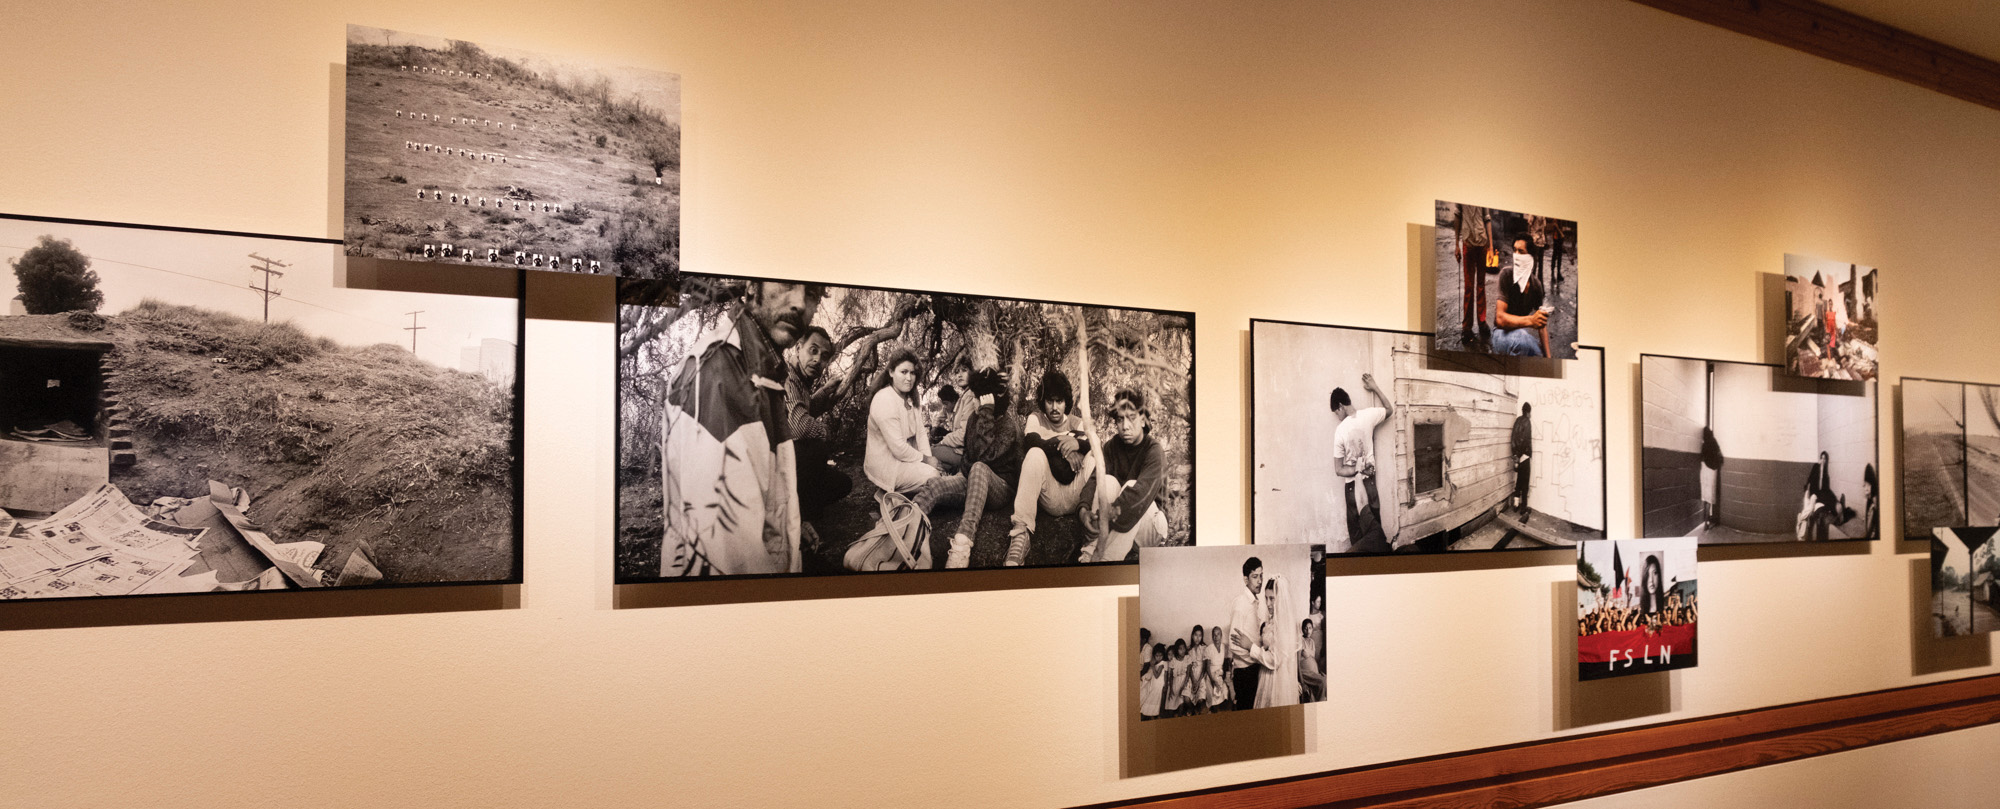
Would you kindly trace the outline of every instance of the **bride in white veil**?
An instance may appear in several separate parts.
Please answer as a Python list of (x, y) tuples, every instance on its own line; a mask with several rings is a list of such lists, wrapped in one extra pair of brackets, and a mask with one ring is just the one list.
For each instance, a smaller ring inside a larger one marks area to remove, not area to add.
[(1266, 666), (1260, 668), (1258, 689), (1254, 704), (1258, 708), (1298, 704), (1300, 700), (1298, 673), (1299, 627), (1301, 623), (1296, 606), (1281, 576), (1273, 576), (1265, 583), (1264, 598), (1266, 606), (1262, 645), (1269, 658)]

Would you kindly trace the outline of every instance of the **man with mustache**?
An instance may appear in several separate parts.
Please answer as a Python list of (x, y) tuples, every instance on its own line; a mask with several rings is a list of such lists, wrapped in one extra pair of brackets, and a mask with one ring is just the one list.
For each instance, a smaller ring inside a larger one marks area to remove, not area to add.
[(703, 332), (668, 385), (663, 429), (662, 466), (665, 525), (661, 572), (666, 577), (801, 572), (801, 513), (797, 484), (796, 449), (786, 411), (786, 381), (790, 373), (781, 353), (807, 336), (824, 289), (816, 285), (756, 281), (747, 298)]
[(794, 348), (794, 359), (786, 380), (785, 403), (788, 421), (795, 443), (798, 466), (798, 489), (803, 519), (813, 522), (828, 505), (846, 496), (852, 489), (852, 480), (830, 464), (830, 433), (821, 417), (852, 393), (858, 382), (872, 370), (875, 353), (873, 340), (867, 341), (850, 369), (838, 382), (820, 386), (821, 377), (837, 352), (832, 339), (826, 329), (810, 325), (803, 341)]

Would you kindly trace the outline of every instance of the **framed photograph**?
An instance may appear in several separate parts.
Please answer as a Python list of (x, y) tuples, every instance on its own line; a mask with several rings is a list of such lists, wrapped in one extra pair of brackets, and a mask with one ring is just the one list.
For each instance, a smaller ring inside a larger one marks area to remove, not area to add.
[(1691, 537), (1587, 541), (1577, 547), (1578, 625), (1577, 655), (1579, 680), (1592, 680), (1695, 667), (1697, 663), (1697, 541)]
[(1431, 334), (1255, 320), (1251, 322), (1253, 497), (1253, 541), (1258, 545), (1281, 543), (1319, 544), (1335, 555), (1553, 548), (1604, 537), (1606, 520), (1602, 349), (1580, 346), (1576, 362), (1431, 351)]
[(675, 74), (602, 64), (583, 58), (539, 54), (438, 37), (351, 25), (347, 29), (344, 237), (348, 256), (672, 280), (679, 272), (680, 153), (680, 84)]
[(1140, 553), (1139, 708), (1141, 721), (1320, 702), (1327, 698), (1324, 549), (1318, 545), (1230, 546), (1148, 547)]
[(342, 249), (336, 242), (21, 217), (0, 217), (0, 249), (11, 271), (0, 278), (8, 309), (0, 319), (0, 598), (13, 600), (252, 590), (517, 582), (521, 581), (519, 351), (522, 318), (515, 272), (509, 298), (355, 289), (336, 284)]
[(688, 273), (677, 291), (652, 282), (620, 281), (618, 321), (619, 415), (617, 579), (626, 582), (714, 577), (1069, 565), (1134, 561), (1139, 547), (1193, 544), (1194, 319), (1187, 313)]
[(1644, 537), (1696, 536), (1702, 544), (1718, 544), (1875, 539), (1879, 534), (1879, 470), (1876, 440), (1876, 383), (1816, 380), (1791, 376), (1775, 365), (1642, 355), (1641, 509)]
[(1994, 577), (2000, 570), (2000, 560), (1996, 560), (1993, 538), (2000, 527), (1935, 527), (1931, 540), (1932, 627), (1937, 638), (1990, 633), (2000, 626), (2000, 581)]
[(1577, 225), (1574, 221), (1441, 200), (1436, 202), (1436, 286), (1435, 310), (1436, 348), (1445, 351), (1571, 359), (1576, 358), (1579, 277)]
[(1935, 529), (1964, 526), (1977, 527), (2000, 526), (2000, 386), (1905, 377), (1901, 381), (1901, 496), (1904, 539), (1920, 541), (1931, 538)]
[(1786, 253), (1784, 260), (1786, 279), (1786, 371), (1792, 375), (1823, 379), (1865, 381), (1877, 378), (1878, 323), (1876, 301), (1879, 274), (1876, 268)]

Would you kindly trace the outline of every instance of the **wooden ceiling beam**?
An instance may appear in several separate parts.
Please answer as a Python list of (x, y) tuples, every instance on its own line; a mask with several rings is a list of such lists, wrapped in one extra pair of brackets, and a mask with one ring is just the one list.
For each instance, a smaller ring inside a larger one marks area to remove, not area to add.
[(2000, 109), (2000, 63), (1815, 0), (1633, 0), (1638, 3), (1880, 74), (1986, 107)]

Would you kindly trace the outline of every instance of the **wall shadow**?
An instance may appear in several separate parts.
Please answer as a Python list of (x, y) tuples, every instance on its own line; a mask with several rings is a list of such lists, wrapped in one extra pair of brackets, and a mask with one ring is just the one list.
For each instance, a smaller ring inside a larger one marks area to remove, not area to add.
[(525, 284), (527, 317), (537, 319), (608, 323), (616, 321), (616, 277), (538, 271), (527, 271)]
[(336, 268), (335, 285), (344, 288), (504, 298), (518, 298), (525, 283), (522, 277), (537, 274), (511, 266), (489, 266), (395, 260), (343, 255)]
[(1924, 556), (1910, 561), (1911, 671), (1914, 676), (1991, 666), (1991, 634), (1977, 634), (1943, 638), (1935, 637), (1932, 625), (1930, 567), (1928, 548)]
[(881, 573), (834, 576), (783, 576), (760, 578), (705, 579), (619, 584), (613, 586), (613, 609), (631, 609), (936, 594), (1064, 587), (1137, 585), (1138, 567), (1135, 563), (1086, 566)]
[(1786, 276), (1783, 272), (1773, 273), (1766, 272), (1757, 274), (1756, 282), (1759, 293), (1752, 298), (1756, 311), (1757, 334), (1761, 337), (1761, 362), (1784, 366), (1787, 359), (1785, 353), (1786, 337), (1789, 315), (1785, 308)]
[(1574, 565), (1576, 552), (1573, 548), (1524, 548), (1498, 551), (1480, 551), (1373, 555), (1365, 556), (1327, 555), (1327, 573), (1328, 577), (1343, 576), (1440, 573), (1479, 570), (1507, 569), (1565, 564)]
[(1436, 304), (1436, 226), (1432, 224), (1406, 223), (1406, 234), (1408, 245), (1410, 285), (1408, 328), (1426, 332), (1435, 332)]
[(1246, 504), (1242, 516), (1242, 535), (1253, 545), (1256, 541), (1255, 527), (1256, 495), (1254, 412), (1254, 357), (1251, 332), (1246, 328), (1239, 332), (1240, 342), (1239, 360), (1242, 370), (1240, 405), (1242, 409), (1240, 445), (1246, 449), (1241, 453), (1242, 467), (1241, 484), (1242, 503)]
[(1719, 562), (1739, 560), (1839, 556), (1865, 556), (1872, 552), (1874, 540), (1857, 539), (1813, 542), (1791, 542), (1730, 545), (1700, 545), (1697, 549), (1697, 562)]
[(1587, 681), (1578, 679), (1576, 647), (1577, 584), (1573, 579), (1552, 582), (1551, 654), (1553, 678), (1552, 725), (1554, 730), (1561, 731), (1611, 722), (1671, 713), (1676, 682), (1674, 670)]
[[(346, 68), (344, 63), (330, 63), (328, 67), (329, 75), (328, 119), (326, 156), (327, 162), (327, 210), (326, 236), (335, 239), (344, 239), (345, 112)], [(337, 268), (335, 286), (342, 286)]]
[(58, 600), (0, 604), (0, 631), (350, 617), (515, 609), (520, 607), (520, 584), (479, 584), (191, 594)]
[[(1119, 778), (1131, 778), (1229, 763), (1307, 753), (1305, 706), (1300, 705), (1149, 721), (1140, 721), (1138, 688), (1139, 666), (1135, 643), (1119, 643), (1118, 721), (1115, 725), (1119, 740)], [(1118, 598), (1119, 638), (1137, 638), (1139, 626), (1139, 598), (1131, 596)]]

